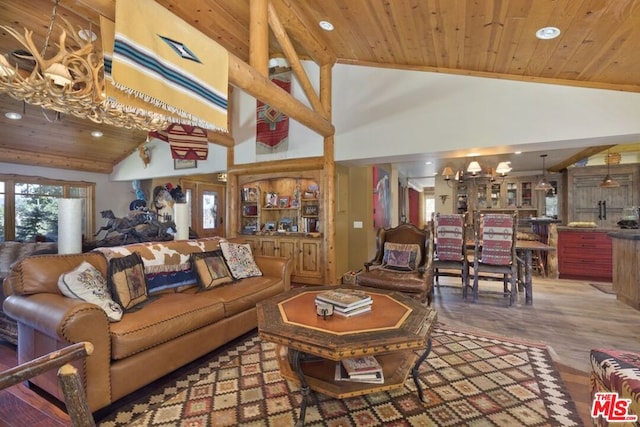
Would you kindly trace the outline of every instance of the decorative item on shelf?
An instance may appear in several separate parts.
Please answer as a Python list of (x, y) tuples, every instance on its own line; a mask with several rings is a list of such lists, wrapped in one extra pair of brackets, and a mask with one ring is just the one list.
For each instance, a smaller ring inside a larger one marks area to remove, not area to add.
[(266, 192), (265, 195), (265, 207), (268, 208), (274, 208), (278, 207), (278, 193), (276, 192)]
[(283, 232), (284, 233), (292, 231), (291, 229), (293, 224), (293, 219), (289, 217), (284, 217), (279, 219), (277, 231), (279, 232)]
[(278, 200), (278, 206), (281, 208), (289, 208), (290, 206), (290, 197), (288, 196), (280, 196)]
[(276, 224), (277, 223), (269, 221), (271, 222), (266, 222), (263, 229), (265, 231), (276, 231)]
[(317, 216), (318, 214), (318, 205), (304, 205), (303, 208), (303, 215), (308, 216)]
[(243, 208), (243, 214), (246, 216), (255, 216), (258, 214), (257, 209), (257, 205), (253, 204), (248, 204), (250, 205), (244, 205)]
[[(610, 165), (612, 162), (610, 156), (609, 149), (605, 158), (605, 162), (607, 163), (607, 173), (603, 180), (599, 185), (600, 188), (615, 188), (620, 187), (620, 184), (611, 177), (610, 172)], [(618, 154), (619, 157), (619, 153), (614, 153)], [(618, 161), (619, 163), (619, 158)]]
[(257, 201), (257, 189), (252, 187), (247, 187), (242, 189), (242, 201), (248, 202), (252, 202), (252, 203)]
[(542, 158), (542, 169), (543, 175), (540, 181), (536, 184), (535, 189), (535, 190), (540, 191), (548, 191), (554, 187), (549, 183), (549, 182), (546, 177), (546, 173), (545, 160), (547, 156), (547, 154), (543, 154), (539, 156)]

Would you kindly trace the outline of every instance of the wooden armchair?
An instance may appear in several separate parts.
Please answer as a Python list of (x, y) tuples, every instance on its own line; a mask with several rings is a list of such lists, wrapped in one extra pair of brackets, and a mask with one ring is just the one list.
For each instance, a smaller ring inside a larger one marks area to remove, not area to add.
[(428, 229), (420, 229), (411, 224), (402, 224), (393, 228), (382, 228), (377, 231), (376, 244), (377, 251), (374, 258), (364, 264), (364, 269), (356, 278), (356, 283), (360, 285), (375, 288), (399, 291), (430, 305), (433, 299), (433, 233)]
[[(450, 276), (461, 277), (462, 283), (462, 293), (464, 298), (466, 298), (469, 285), (469, 264), (466, 247), (467, 243), (466, 222), (466, 214), (442, 214), (438, 213), (435, 217), (434, 226), (436, 244), (435, 257), (433, 262), (434, 270), (435, 285), (439, 287), (439, 276)], [(460, 270), (455, 272), (443, 271), (441, 270)]]

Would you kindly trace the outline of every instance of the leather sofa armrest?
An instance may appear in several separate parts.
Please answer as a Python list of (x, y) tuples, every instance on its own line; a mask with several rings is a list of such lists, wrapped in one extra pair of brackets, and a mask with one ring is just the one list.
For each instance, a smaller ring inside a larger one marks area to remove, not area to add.
[(4, 302), (3, 306), (5, 313), (19, 322), (29, 327), (37, 330), (50, 337), (71, 342), (94, 341), (109, 340), (109, 322), (105, 312), (96, 305), (57, 294), (44, 293), (26, 296), (10, 295)]
[[(111, 401), (110, 367), (111, 359), (111, 344), (109, 330), (109, 321), (105, 312), (98, 306), (58, 294), (46, 293), (40, 293), (31, 295), (10, 295), (3, 304), (5, 313), (18, 321), (21, 332), (18, 336), (18, 357), (20, 363), (42, 356), (54, 345), (61, 347), (69, 343), (90, 342), (94, 348), (93, 353), (84, 359), (79, 367), (83, 382), (86, 386), (87, 400), (92, 411), (108, 405)], [(57, 386), (48, 387), (49, 384), (55, 384), (55, 372), (46, 373), (49, 377), (41, 383), (33, 382), (52, 394), (61, 398)]]
[(290, 286), (292, 270), (291, 260), (281, 257), (261, 255), (254, 255), (254, 258), (257, 264), (264, 276), (281, 278), (284, 283), (285, 290), (289, 290)]

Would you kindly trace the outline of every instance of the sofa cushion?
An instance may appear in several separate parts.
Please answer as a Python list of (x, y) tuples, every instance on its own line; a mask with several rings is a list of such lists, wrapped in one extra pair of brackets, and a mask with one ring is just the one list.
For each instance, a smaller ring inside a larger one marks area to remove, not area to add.
[(125, 312), (130, 311), (148, 299), (147, 284), (142, 260), (139, 254), (135, 252), (130, 255), (122, 257), (113, 258), (109, 260), (108, 271), (108, 285), (111, 293), (114, 300), (120, 304)]
[(191, 266), (198, 280), (200, 290), (208, 290), (223, 284), (233, 282), (232, 274), (227, 266), (221, 250), (208, 252), (196, 253), (191, 254)]
[[(121, 321), (110, 325), (110, 332), (112, 348), (112, 358), (117, 360), (122, 359), (176, 338), (207, 325), (212, 324), (224, 318), (224, 307), (221, 301), (212, 294), (216, 292), (208, 292), (195, 294), (187, 292), (183, 293), (164, 293), (151, 300), (139, 310), (125, 314)], [(204, 299), (202, 295), (208, 295)]]
[(258, 276), (261, 276), (262, 274), (253, 257), (250, 244), (233, 243), (229, 242), (221, 242), (220, 245), (225, 259), (234, 278), (239, 279)]
[(58, 281), (58, 286), (63, 294), (68, 297), (82, 300), (97, 305), (103, 309), (111, 322), (119, 321), (122, 317), (123, 313), (122, 307), (112, 299), (104, 276), (92, 265), (88, 262), (84, 261), (80, 265), (73, 270), (61, 275)]
[(246, 278), (233, 283), (217, 287), (213, 291), (198, 293), (204, 298), (212, 298), (223, 303), (225, 317), (229, 317), (247, 310), (255, 308), (256, 304), (265, 299), (283, 292), (283, 283), (281, 279), (267, 276), (255, 276), (257, 277)]
[(356, 281), (359, 285), (369, 287), (384, 289), (390, 289), (390, 283), (393, 283), (393, 290), (409, 293), (419, 293), (424, 292), (425, 284), (425, 278), (416, 272), (391, 271), (383, 268), (372, 268), (368, 271), (364, 271), (357, 275)]
[(389, 242), (385, 242), (384, 245), (383, 266), (388, 269), (400, 271), (410, 271), (415, 270), (421, 255), (419, 245), (415, 244), (404, 244)]

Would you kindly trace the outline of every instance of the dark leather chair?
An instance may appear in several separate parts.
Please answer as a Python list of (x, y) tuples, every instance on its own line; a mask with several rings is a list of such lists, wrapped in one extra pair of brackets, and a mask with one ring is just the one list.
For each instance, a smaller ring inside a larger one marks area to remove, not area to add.
[(377, 251), (374, 258), (364, 264), (364, 270), (357, 275), (356, 283), (360, 285), (374, 288), (399, 291), (430, 305), (433, 299), (433, 233), (428, 229), (420, 229), (411, 224), (402, 224), (392, 228), (382, 228), (377, 231), (376, 244)]

